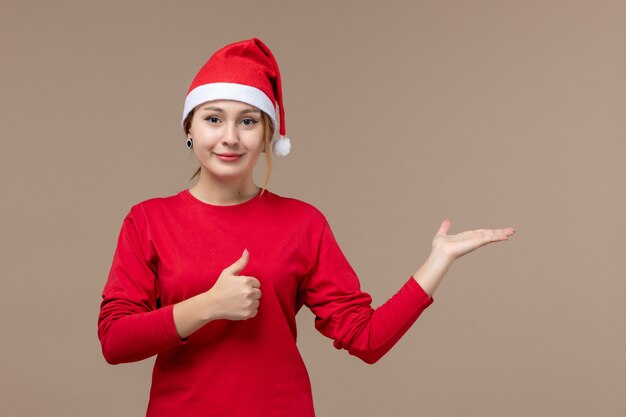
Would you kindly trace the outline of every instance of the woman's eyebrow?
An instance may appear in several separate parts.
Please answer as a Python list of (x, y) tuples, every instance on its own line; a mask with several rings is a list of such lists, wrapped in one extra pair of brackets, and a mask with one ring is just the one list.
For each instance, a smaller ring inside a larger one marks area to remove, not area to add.
[[(261, 111), (257, 109), (246, 109), (239, 112), (240, 114), (253, 113), (261, 113)], [(208, 106), (201, 109), (204, 110), (211, 110), (220, 112), (224, 112), (225, 111), (221, 108), (212, 106)]]

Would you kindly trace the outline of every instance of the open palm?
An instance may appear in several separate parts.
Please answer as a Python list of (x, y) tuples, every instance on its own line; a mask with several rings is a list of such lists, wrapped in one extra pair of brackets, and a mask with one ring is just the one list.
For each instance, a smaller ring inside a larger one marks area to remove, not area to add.
[(444, 219), (432, 242), (432, 250), (435, 255), (443, 258), (451, 262), (468, 253), (480, 247), (490, 243), (509, 239), (507, 238), (515, 233), (515, 229), (511, 227), (500, 229), (479, 229), (467, 231), (452, 235), (447, 235), (451, 225), (450, 219)]

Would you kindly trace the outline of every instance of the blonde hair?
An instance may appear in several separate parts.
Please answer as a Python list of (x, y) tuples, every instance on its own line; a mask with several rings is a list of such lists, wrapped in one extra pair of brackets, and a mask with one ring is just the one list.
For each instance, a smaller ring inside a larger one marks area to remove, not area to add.
[[(261, 116), (263, 123), (263, 133), (264, 151), (266, 159), (266, 165), (264, 181), (260, 195), (263, 195), (269, 181), (271, 170), (271, 150), (270, 143), (274, 132), (274, 128), (271, 119), (265, 112), (261, 112)], [(183, 126), (185, 134), (189, 133), (191, 126), (191, 122), (196, 109), (192, 109), (184, 120)], [(199, 175), (201, 171), (201, 167), (198, 167), (194, 174), (190, 177), (189, 181), (192, 181), (195, 177)]]

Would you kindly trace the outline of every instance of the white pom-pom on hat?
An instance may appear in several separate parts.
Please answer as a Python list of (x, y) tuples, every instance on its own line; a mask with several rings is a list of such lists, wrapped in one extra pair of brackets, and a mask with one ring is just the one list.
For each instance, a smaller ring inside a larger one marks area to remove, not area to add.
[(289, 155), (291, 147), (290, 139), (282, 135), (279, 139), (275, 140), (272, 146), (272, 150), (275, 155), (279, 157)]

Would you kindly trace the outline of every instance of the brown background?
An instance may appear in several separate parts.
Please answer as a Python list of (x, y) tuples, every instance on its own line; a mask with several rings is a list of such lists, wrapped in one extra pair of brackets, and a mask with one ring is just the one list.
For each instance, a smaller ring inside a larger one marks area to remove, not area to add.
[[(218, 47), (257, 35), (273, 49), (283, 72), (287, 131), (294, 145), (290, 156), (275, 161), (270, 190), (313, 203), (327, 215), (338, 240), (377, 307), (390, 297), (427, 257), (433, 235), (445, 217), (452, 219), (452, 233), (478, 228), (514, 226), (518, 233), (509, 241), (485, 246), (455, 262), (435, 295), (435, 302), (391, 351), (373, 367), (331, 346), (333, 342), (315, 331), (311, 312), (305, 307), (299, 315), (299, 346), (310, 373), (318, 416), (626, 416), (625, 180), (626, 176), (626, 3), (622, 1), (415, 1), (217, 2), (87, 1), (21, 2), (4, 0), (0, 19), (2, 150), (2, 195), (0, 407), (1, 416), (139, 416), (145, 413), (152, 360), (112, 367), (103, 360), (96, 334), (99, 303), (123, 217), (132, 204), (151, 197), (170, 195), (193, 185), (188, 180), (197, 165), (184, 144), (185, 137), (179, 125), (184, 97), (195, 72)], [(261, 183), (263, 163), (255, 176)]]

